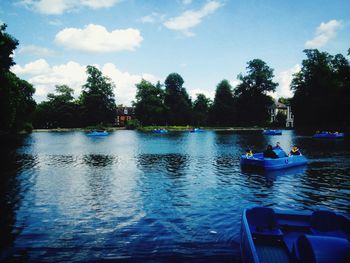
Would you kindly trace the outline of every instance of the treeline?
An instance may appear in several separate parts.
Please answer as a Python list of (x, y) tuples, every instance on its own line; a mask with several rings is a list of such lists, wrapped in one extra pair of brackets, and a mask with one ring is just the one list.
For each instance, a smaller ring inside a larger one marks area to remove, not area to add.
[[(137, 120), (143, 125), (183, 125), (206, 126), (242, 126), (265, 125), (269, 123), (269, 108), (274, 101), (268, 94), (275, 91), (278, 84), (273, 81), (273, 69), (260, 59), (255, 59), (247, 62), (246, 73), (238, 75), (239, 84), (234, 88), (226, 79), (217, 84), (214, 99), (207, 98), (204, 94), (198, 94), (192, 101), (184, 86), (184, 79), (177, 73), (170, 73), (163, 83), (154, 84), (144, 80), (137, 84), (137, 93), (133, 103)], [(22, 130), (30, 130), (33, 122), (34, 128), (81, 127), (100, 125), (114, 125), (116, 116), (116, 109), (115, 96), (113, 92), (114, 83), (95, 67), (87, 66), (87, 81), (82, 87), (81, 93), (76, 100), (72, 89), (66, 85), (56, 86), (55, 93), (47, 94), (47, 99), (37, 105), (32, 97), (35, 91), (32, 85), (26, 81), (19, 78), (9, 70), (14, 63), (12, 55), (18, 44), (17, 40), (5, 32), (7, 26), (3, 24), (0, 28), (0, 132), (14, 132)], [(290, 102), (295, 118), (296, 127), (310, 126), (319, 129), (330, 127), (350, 127), (350, 68), (349, 59), (340, 54), (333, 56), (327, 53), (314, 50), (305, 50), (306, 58), (302, 62), (302, 69), (293, 76), (291, 87), (294, 92), (294, 96), (280, 102)], [(283, 116), (277, 116), (279, 125), (283, 124)], [(350, 56), (350, 48), (347, 55)]]
[(233, 89), (228, 80), (223, 80), (217, 85), (214, 100), (212, 101), (203, 94), (198, 94), (194, 101), (192, 101), (183, 85), (185, 80), (177, 73), (171, 73), (166, 79), (163, 86), (159, 82), (155, 85), (143, 79), (137, 86), (137, 90), (136, 99), (134, 103), (136, 118), (140, 121), (142, 125), (182, 125), (209, 126), (262, 125), (268, 123), (269, 119), (268, 108), (273, 104), (273, 98), (266, 94), (269, 92), (274, 92), (278, 84), (273, 81), (273, 69), (267, 66), (265, 62), (259, 59), (255, 59), (248, 62), (246, 75), (240, 74), (238, 77), (240, 84)]
[(6, 32), (6, 25), (2, 24), (0, 27), (0, 134), (3, 133), (16, 132), (22, 130), (30, 131), (32, 129), (31, 122), (32, 116), (34, 112), (36, 104), (32, 97), (35, 91), (32, 85), (26, 81), (19, 78), (10, 71), (10, 67), (15, 64), (13, 60), (13, 53), (18, 45), (18, 41)]
[(114, 86), (113, 82), (108, 78), (102, 75), (102, 72), (93, 66), (88, 66), (86, 71), (88, 76), (86, 84), (83, 85), (82, 92), (78, 98), (79, 99), (74, 99), (74, 90), (65, 85), (56, 86), (55, 93), (49, 93), (47, 96), (47, 100), (38, 104), (34, 115), (33, 122), (35, 128), (69, 128), (93, 126), (101, 124), (104, 125), (113, 125), (116, 117), (116, 111), (115, 96), (113, 92)]

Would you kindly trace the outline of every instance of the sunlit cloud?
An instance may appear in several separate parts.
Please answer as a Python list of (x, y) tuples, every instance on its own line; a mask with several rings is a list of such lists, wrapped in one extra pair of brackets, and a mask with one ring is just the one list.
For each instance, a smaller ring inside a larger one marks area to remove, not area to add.
[[(43, 59), (39, 59), (23, 66), (16, 65), (11, 68), (11, 71), (30, 82), (37, 89), (34, 98), (39, 102), (45, 100), (48, 93), (53, 92), (56, 85), (67, 85), (73, 89), (76, 97), (81, 93), (82, 87), (86, 82), (87, 77), (86, 70), (86, 65), (82, 65), (76, 62), (72, 61), (63, 64), (51, 66)], [(131, 73), (118, 69), (117, 66), (111, 63), (107, 63), (101, 66), (99, 65), (93, 65), (100, 69), (103, 74), (111, 79), (115, 83), (115, 88), (114, 92), (116, 97), (117, 104), (131, 105), (131, 101), (135, 100), (136, 90), (135, 84), (139, 83), (143, 79), (147, 80), (153, 83), (157, 82), (159, 78), (149, 73), (138, 73), (140, 74)]]
[(18, 2), (24, 6), (36, 12), (49, 15), (59, 15), (69, 11), (76, 10), (80, 8), (85, 7), (93, 9), (106, 8), (113, 6), (121, 0), (22, 0)]
[(293, 75), (301, 70), (301, 67), (298, 63), (291, 68), (284, 71), (279, 72), (276, 77), (276, 81), (280, 84), (279, 85), (276, 90), (276, 91), (273, 95), (274, 98), (286, 97), (288, 98), (293, 96), (293, 93), (291, 89), (290, 90), (290, 85), (292, 81), (293, 77)]
[(55, 54), (55, 52), (47, 48), (34, 45), (30, 45), (26, 46), (23, 46), (19, 48), (18, 54), (25, 54), (34, 55), (42, 57), (51, 56)]
[(306, 41), (305, 46), (307, 48), (318, 48), (323, 46), (327, 44), (331, 39), (335, 37), (338, 29), (342, 27), (342, 22), (340, 21), (335, 20), (331, 20), (327, 22), (326, 23), (322, 22), (316, 31), (315, 36), (313, 39)]
[(220, 2), (216, 1), (211, 1), (207, 3), (202, 7), (202, 8), (196, 11), (190, 10), (186, 11), (182, 14), (179, 16), (171, 18), (164, 22), (165, 27), (169, 29), (182, 32), (184, 35), (189, 36), (193, 36), (194, 34), (190, 31), (188, 30), (199, 25), (205, 17), (213, 13), (219, 8), (223, 5)]
[(90, 24), (83, 29), (75, 28), (66, 28), (56, 34), (55, 38), (55, 42), (60, 45), (66, 48), (80, 51), (100, 53), (113, 52), (127, 50), (134, 50), (141, 45), (143, 39), (139, 30), (131, 28), (125, 29), (118, 29), (108, 32), (105, 27), (98, 25)]

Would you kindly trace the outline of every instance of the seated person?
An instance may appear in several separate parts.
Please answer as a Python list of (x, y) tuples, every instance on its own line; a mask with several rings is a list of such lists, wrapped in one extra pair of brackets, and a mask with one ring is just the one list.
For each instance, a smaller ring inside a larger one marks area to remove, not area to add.
[(251, 149), (249, 147), (246, 151), (246, 156), (247, 158), (252, 157), (253, 157), (253, 153)]
[(275, 146), (272, 148), (275, 149), (282, 150), (282, 147), (280, 146), (280, 142), (277, 142)]
[(279, 158), (277, 154), (273, 151), (273, 149), (271, 145), (268, 145), (267, 149), (263, 152), (264, 159), (265, 158), (275, 158), (273, 159)]
[(291, 150), (289, 154), (290, 155), (301, 155), (301, 153), (297, 146), (294, 145)]

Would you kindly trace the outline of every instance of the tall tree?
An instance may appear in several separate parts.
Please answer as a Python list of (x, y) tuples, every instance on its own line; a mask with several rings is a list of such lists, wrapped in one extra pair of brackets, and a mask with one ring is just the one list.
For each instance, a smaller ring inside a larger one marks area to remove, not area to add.
[(333, 56), (325, 52), (321, 52), (316, 49), (304, 50), (307, 58), (303, 60), (301, 71), (295, 74), (290, 87), (295, 91), (292, 101), (292, 109), (295, 116), (295, 120), (296, 126), (316, 126), (317, 128), (336, 127), (340, 125), (348, 125), (350, 121), (348, 113), (350, 110), (350, 69), (349, 61), (343, 55), (339, 54)]
[(80, 125), (78, 115), (78, 105), (73, 101), (74, 99), (73, 95), (74, 91), (66, 85), (57, 85), (55, 89), (56, 94), (50, 93), (47, 95), (48, 101), (44, 101), (37, 105), (34, 121), (34, 126), (38, 128), (46, 128), (69, 127), (67, 128), (77, 127)]
[(222, 80), (217, 86), (213, 104), (210, 110), (210, 124), (218, 126), (232, 126), (234, 123), (234, 101), (233, 97), (232, 88), (228, 80)]
[(269, 92), (274, 92), (279, 83), (273, 82), (273, 69), (268, 66), (265, 62), (259, 59), (255, 59), (248, 62), (247, 71), (246, 75), (239, 74), (238, 78), (240, 82), (234, 91), (234, 95), (237, 109), (237, 119), (239, 124), (244, 125), (257, 125), (266, 123), (269, 119), (268, 108), (273, 102), (272, 98), (266, 94)]
[(102, 72), (95, 67), (88, 65), (86, 71), (88, 75), (87, 82), (83, 87), (82, 93), (80, 97), (80, 101), (82, 108), (83, 123), (86, 125), (95, 125), (103, 123), (113, 123), (115, 120), (116, 110), (115, 97), (113, 92), (114, 84), (109, 78), (102, 75)]
[(16, 48), (18, 44), (18, 41), (6, 32), (6, 25), (0, 25), (0, 131), (4, 132), (17, 131), (24, 129), (29, 130), (31, 126), (31, 119), (33, 111), (35, 107), (35, 102), (32, 97), (35, 91), (32, 85), (25, 81), (18, 78), (14, 73), (10, 72), (10, 67), (15, 64), (13, 60), (13, 52)]
[(182, 86), (184, 82), (183, 78), (177, 73), (172, 73), (168, 75), (165, 81), (165, 93), (164, 104), (166, 108), (166, 120), (167, 124), (174, 125), (188, 125), (191, 121), (191, 115), (192, 105), (191, 100), (185, 88)]
[(142, 79), (140, 83), (136, 84), (137, 89), (136, 98), (136, 102), (133, 102), (133, 106), (135, 107), (135, 114), (137, 119), (144, 125), (160, 125), (164, 124), (164, 103), (163, 105), (164, 97), (164, 92), (159, 81), (155, 86), (151, 83), (147, 81)]
[(197, 94), (197, 97), (193, 104), (193, 121), (194, 125), (201, 126), (207, 125), (208, 121), (209, 107), (210, 109), (211, 104), (211, 100), (208, 98), (203, 94)]

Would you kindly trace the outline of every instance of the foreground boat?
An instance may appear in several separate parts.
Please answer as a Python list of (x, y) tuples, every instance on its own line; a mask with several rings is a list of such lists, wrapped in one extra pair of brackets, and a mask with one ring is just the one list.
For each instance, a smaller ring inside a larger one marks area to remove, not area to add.
[(290, 212), (275, 212), (273, 209), (264, 207), (256, 207), (243, 210), (241, 229), (241, 255), (243, 263), (276, 262), (280, 263), (287, 262), (303, 262), (342, 263), (349, 262), (350, 250), (350, 218), (330, 211), (320, 210), (312, 213)]
[(110, 134), (106, 131), (93, 131), (86, 134), (88, 136), (106, 136)]
[(344, 133), (336, 133), (324, 132), (320, 132), (322, 133), (317, 133), (313, 135), (313, 138), (328, 139), (333, 139), (344, 138)]
[(263, 153), (257, 153), (250, 157), (242, 154), (240, 161), (242, 168), (246, 168), (263, 170), (267, 171), (272, 170), (284, 169), (303, 165), (307, 164), (307, 159), (302, 155), (295, 155), (287, 156), (283, 150), (277, 150), (276, 148), (275, 153), (280, 157), (275, 159), (271, 158), (265, 158)]
[(263, 130), (262, 134), (263, 133), (265, 135), (282, 135), (282, 131), (280, 130)]

